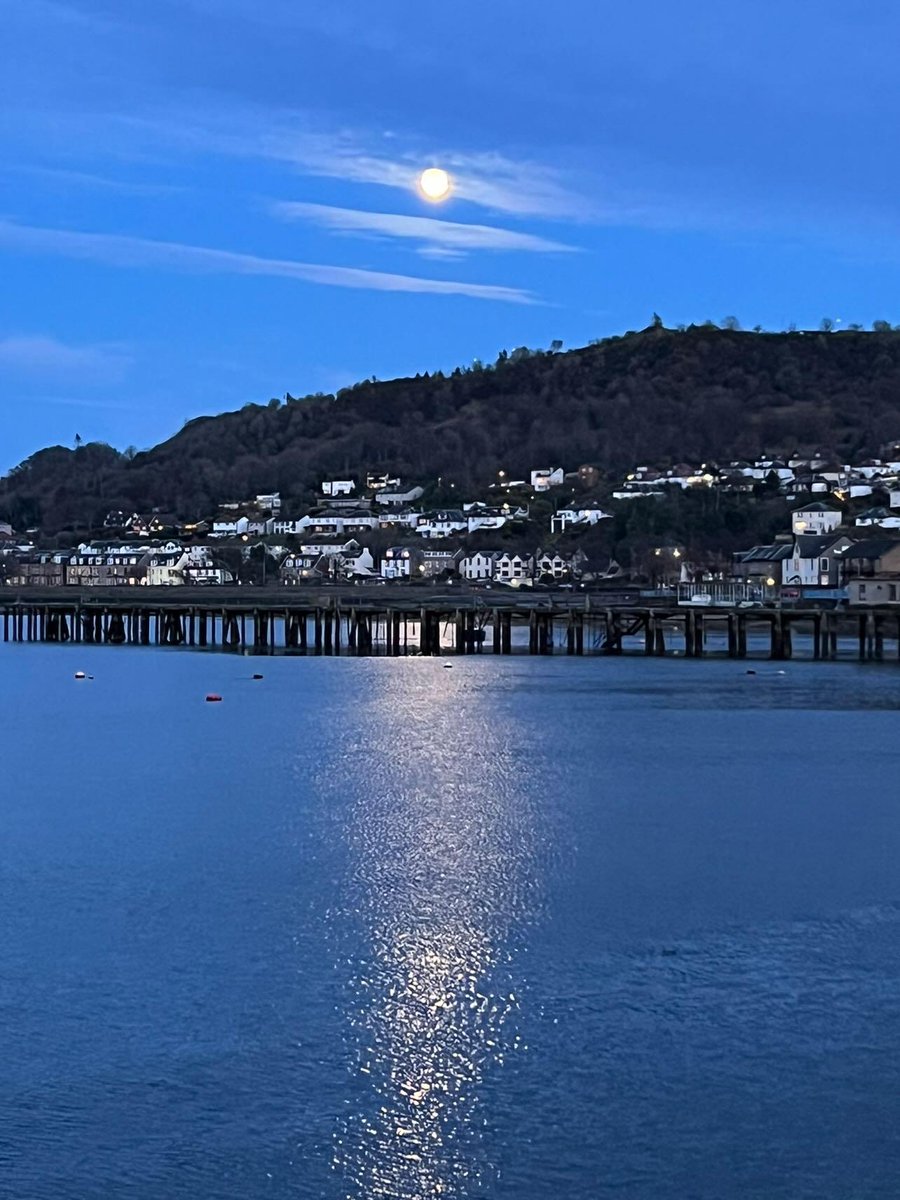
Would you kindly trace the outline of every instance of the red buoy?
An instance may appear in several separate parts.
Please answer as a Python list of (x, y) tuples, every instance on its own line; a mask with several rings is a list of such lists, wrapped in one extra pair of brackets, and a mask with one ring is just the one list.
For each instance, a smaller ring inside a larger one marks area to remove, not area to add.
[(218, 694), (214, 693), (210, 693), (206, 695), (206, 702), (222, 702), (222, 696)]

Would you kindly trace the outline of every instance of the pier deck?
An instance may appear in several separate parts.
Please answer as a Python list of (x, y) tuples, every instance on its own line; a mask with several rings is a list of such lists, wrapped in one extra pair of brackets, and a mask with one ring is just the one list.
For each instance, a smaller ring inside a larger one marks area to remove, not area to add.
[(676, 605), (616, 602), (609, 596), (585, 593), (471, 592), (451, 589), (420, 592), (410, 588), (284, 589), (140, 588), (20, 590), (0, 597), (0, 625), (3, 641), (213, 647), (256, 653), (366, 654), (527, 653), (533, 654), (612, 655), (626, 652), (698, 658), (711, 653), (739, 659), (749, 655), (781, 660), (792, 658), (796, 637), (802, 637), (810, 658), (828, 660), (838, 657), (839, 641), (852, 636), (855, 656), (863, 661), (900, 660), (900, 607), (875, 607), (847, 612), (814, 608), (680, 607)]

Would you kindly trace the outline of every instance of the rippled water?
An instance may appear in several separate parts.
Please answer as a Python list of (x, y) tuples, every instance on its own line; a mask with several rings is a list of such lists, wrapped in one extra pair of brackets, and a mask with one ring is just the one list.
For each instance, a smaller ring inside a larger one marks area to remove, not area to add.
[(0, 904), (0, 1193), (19, 1200), (499, 1197), (896, 1197), (900, 1171), (900, 791), (900, 668), (836, 664), (757, 665), (755, 676), (733, 662), (465, 658), (446, 671), (441, 660), (266, 660), (255, 683), (259, 660), (122, 648), (0, 647)]

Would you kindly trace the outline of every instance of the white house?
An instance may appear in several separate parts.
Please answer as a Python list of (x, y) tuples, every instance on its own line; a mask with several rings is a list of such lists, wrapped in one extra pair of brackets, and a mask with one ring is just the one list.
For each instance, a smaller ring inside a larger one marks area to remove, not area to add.
[(399, 488), (401, 483), (401, 478), (392, 476), (388, 473), (380, 474), (369, 472), (366, 479), (366, 486), (369, 491), (377, 491), (388, 489)]
[(834, 588), (840, 585), (842, 555), (853, 543), (845, 534), (837, 537), (830, 534), (820, 535), (802, 534), (796, 537), (791, 556), (782, 560), (782, 584), (790, 586)]
[[(394, 508), (402, 508), (411, 504), (422, 497), (424, 492), (421, 487), (416, 486), (401, 490), (397, 486), (380, 490), (376, 493), (375, 503)], [(397, 479), (394, 484), (400, 484)]]
[(469, 534), (481, 530), (494, 530), (502, 528), (507, 522), (509, 509), (497, 508), (488, 508), (486, 505), (471, 509), (465, 513)]
[(348, 579), (362, 578), (371, 576), (374, 571), (374, 558), (367, 547), (356, 547), (355, 549), (329, 556), (325, 560), (329, 567), (329, 573), (333, 575)]
[(146, 575), (144, 581), (147, 586), (155, 587), (162, 586), (178, 586), (184, 584), (183, 568), (188, 560), (188, 556), (184, 550), (179, 548), (175, 550), (156, 550), (152, 551), (148, 560)]
[(471, 581), (486, 581), (494, 578), (494, 567), (496, 559), (500, 557), (500, 552), (482, 551), (477, 551), (464, 556), (459, 563), (459, 573), (462, 578)]
[(468, 521), (462, 512), (455, 510), (440, 510), (423, 514), (417, 520), (416, 531), (420, 536), (428, 538), (442, 538), (468, 532)]
[(531, 487), (537, 493), (545, 492), (556, 486), (561, 486), (564, 481), (564, 471), (562, 467), (542, 468), (532, 470), (530, 474)]
[(273, 533), (276, 523), (273, 518), (256, 519), (243, 515), (234, 517), (222, 517), (214, 519), (210, 536), (218, 538), (222, 537), (265, 536)]
[(532, 584), (534, 575), (534, 560), (533, 555), (503, 552), (496, 556), (494, 564), (494, 578), (501, 583)]
[(406, 579), (424, 574), (424, 564), (422, 550), (410, 547), (401, 546), (388, 548), (383, 555), (380, 566), (380, 575), (386, 579)]
[(308, 525), (308, 519), (304, 518), (299, 519), (284, 519), (278, 518), (273, 520), (272, 527), (273, 534), (277, 536), (289, 536), (298, 533)]
[(338, 536), (348, 533), (364, 532), (378, 528), (379, 522), (377, 517), (364, 511), (342, 511), (340, 512), (328, 512), (312, 515), (305, 519), (305, 527), (312, 533)]
[(296, 552), (291, 552), (282, 560), (279, 570), (281, 581), (285, 584), (295, 585), (311, 579), (321, 579), (325, 573), (325, 569), (328, 559), (318, 554), (307, 554)]
[(281, 508), (281, 498), (279, 492), (264, 494), (258, 494), (255, 498), (255, 504), (258, 509), (266, 511), (273, 515), (279, 512)]
[(551, 518), (551, 530), (555, 532), (563, 532), (570, 526), (592, 526), (605, 519), (611, 519), (612, 514), (604, 511), (600, 505), (593, 501), (572, 501), (570, 504), (560, 509)]
[(398, 510), (392, 510), (379, 514), (378, 519), (379, 528), (386, 529), (402, 526), (414, 530), (420, 518), (424, 515), (421, 511), (408, 509)]
[(322, 483), (321, 488), (322, 494), (329, 497), (350, 496), (356, 491), (356, 484), (355, 480), (327, 480)]
[(810, 535), (823, 535), (831, 532), (840, 526), (842, 519), (842, 512), (818, 503), (810, 503), (792, 511), (792, 531), (795, 536)]
[(900, 529), (900, 515), (891, 512), (883, 506), (869, 509), (858, 515), (854, 522), (857, 527), (875, 526), (885, 529)]
[(579, 568), (585, 557), (581, 551), (577, 551), (574, 556), (564, 556), (555, 551), (538, 551), (535, 560), (535, 576), (539, 579), (543, 576), (549, 576), (556, 580), (568, 579), (579, 572)]
[(318, 557), (332, 555), (357, 553), (361, 548), (360, 544), (354, 539), (350, 539), (343, 543), (332, 541), (316, 541), (300, 544), (299, 554)]

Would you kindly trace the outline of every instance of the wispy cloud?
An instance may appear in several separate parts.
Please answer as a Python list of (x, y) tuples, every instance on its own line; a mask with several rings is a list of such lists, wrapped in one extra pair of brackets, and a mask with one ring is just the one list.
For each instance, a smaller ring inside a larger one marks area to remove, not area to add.
[(80, 381), (101, 382), (115, 382), (123, 377), (132, 361), (130, 356), (122, 346), (115, 344), (72, 345), (45, 334), (29, 334), (0, 337), (0, 371), (35, 378), (76, 378)]
[(177, 185), (148, 182), (141, 182), (122, 180), (90, 172), (65, 168), (26, 164), (8, 164), (0, 164), (0, 170), (19, 175), (29, 176), (67, 187), (71, 186), (136, 195), (162, 195), (183, 192), (184, 188)]
[(300, 174), (380, 186), (415, 194), (418, 175), (429, 165), (439, 165), (452, 174), (455, 198), (486, 209), (521, 217), (536, 216), (550, 219), (588, 221), (596, 214), (596, 204), (575, 180), (549, 165), (527, 157), (514, 158), (504, 154), (428, 145), (418, 136), (395, 131), (381, 132), (359, 128), (323, 129), (315, 115), (283, 110), (235, 108), (205, 112), (171, 109), (128, 114), (110, 114), (98, 120), (87, 136), (118, 147), (119, 152), (134, 155), (136, 147), (180, 148), (192, 154), (219, 154), (237, 158), (266, 159), (288, 165)]
[(591, 214), (591, 205), (585, 196), (566, 184), (558, 172), (542, 164), (526, 160), (515, 160), (497, 153), (469, 153), (451, 150), (441, 152), (413, 149), (389, 156), (371, 150), (360, 136), (344, 132), (333, 135), (283, 130), (261, 134), (259, 149), (264, 155), (290, 164), (307, 174), (383, 186), (411, 192), (423, 167), (432, 164), (441, 166), (452, 174), (455, 197), (491, 210), (521, 216), (587, 219)]
[(314, 284), (381, 291), (464, 296), (477, 299), (527, 304), (536, 302), (531, 294), (521, 289), (504, 286), (425, 278), (353, 268), (269, 258), (243, 253), (185, 244), (103, 233), (90, 233), (29, 226), (8, 220), (0, 220), (0, 245), (26, 252), (51, 254), (78, 259), (98, 261), (117, 267), (149, 267), (188, 272), (288, 278)]
[(512, 251), (538, 253), (573, 251), (574, 247), (531, 234), (485, 225), (461, 223), (411, 215), (381, 213), (302, 202), (273, 202), (269, 209), (275, 216), (289, 220), (303, 220), (341, 232), (386, 238), (407, 239), (417, 242), (422, 251), (432, 256), (455, 257), (473, 251)]

